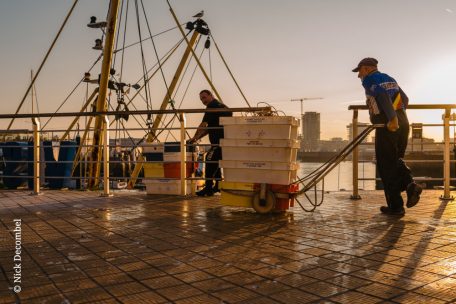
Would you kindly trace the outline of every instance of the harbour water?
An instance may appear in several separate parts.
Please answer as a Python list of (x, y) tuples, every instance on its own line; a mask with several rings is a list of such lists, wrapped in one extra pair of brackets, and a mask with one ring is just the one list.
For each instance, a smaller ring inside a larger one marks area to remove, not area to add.
[[(324, 189), (327, 191), (344, 191), (342, 190), (351, 191), (352, 189), (352, 161), (346, 161), (341, 163), (325, 177)], [(364, 162), (359, 164), (359, 171), (358, 175), (360, 179), (365, 178), (375, 178), (375, 164), (371, 162)], [(301, 162), (298, 172), (298, 176), (301, 178), (307, 175), (324, 164), (322, 163), (315, 163)], [(358, 185), (360, 189), (369, 190), (375, 190), (375, 180), (360, 180)], [(319, 185), (319, 189), (321, 189), (321, 185)]]

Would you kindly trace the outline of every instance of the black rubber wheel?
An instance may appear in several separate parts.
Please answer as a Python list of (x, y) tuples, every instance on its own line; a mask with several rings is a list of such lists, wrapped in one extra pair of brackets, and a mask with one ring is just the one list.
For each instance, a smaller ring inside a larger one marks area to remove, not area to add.
[(260, 193), (256, 193), (253, 198), (252, 206), (255, 211), (261, 214), (264, 214), (269, 213), (273, 210), (275, 206), (276, 200), (274, 193), (270, 191), (267, 191), (265, 200), (260, 200)]

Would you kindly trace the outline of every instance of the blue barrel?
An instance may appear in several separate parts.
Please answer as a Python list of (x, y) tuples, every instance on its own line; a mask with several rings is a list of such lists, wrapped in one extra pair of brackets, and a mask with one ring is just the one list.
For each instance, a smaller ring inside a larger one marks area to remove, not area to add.
[(4, 176), (13, 176), (11, 177), (4, 177), (3, 180), (5, 187), (10, 188), (16, 188), (25, 184), (27, 180), (22, 176), (27, 176), (27, 164), (28, 142), (16, 142), (7, 142), (1, 144), (2, 149), (4, 158), (6, 162), (4, 172), (3, 171)]
[(77, 142), (73, 141), (61, 141), (60, 144), (58, 160), (55, 159), (53, 152), (52, 141), (44, 141), (43, 144), (46, 164), (45, 175), (47, 179), (48, 184), (50, 189), (74, 188), (75, 184), (71, 177), (72, 170), (74, 158), (76, 153), (77, 146)]
[(56, 160), (54, 157), (52, 145), (52, 141), (43, 141), (45, 165), (45, 175), (46, 179), (45, 179), (49, 187), (53, 188), (53, 186), (56, 186), (54, 178), (47, 178), (50, 177), (58, 176), (58, 172)]

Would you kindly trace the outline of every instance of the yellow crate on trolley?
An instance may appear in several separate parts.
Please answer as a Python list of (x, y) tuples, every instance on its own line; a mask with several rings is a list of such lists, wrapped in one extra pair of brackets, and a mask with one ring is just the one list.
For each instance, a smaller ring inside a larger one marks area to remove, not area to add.
[(220, 186), (221, 190), (221, 203), (227, 206), (248, 207), (252, 208), (252, 202), (254, 193), (255, 183), (227, 182), (223, 181)]

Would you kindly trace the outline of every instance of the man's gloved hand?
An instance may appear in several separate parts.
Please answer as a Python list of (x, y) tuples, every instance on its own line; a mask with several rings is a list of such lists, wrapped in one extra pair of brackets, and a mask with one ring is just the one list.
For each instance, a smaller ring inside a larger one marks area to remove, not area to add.
[(397, 116), (395, 117), (388, 122), (386, 126), (387, 126), (387, 128), (390, 132), (394, 132), (398, 130), (399, 128), (398, 120)]

